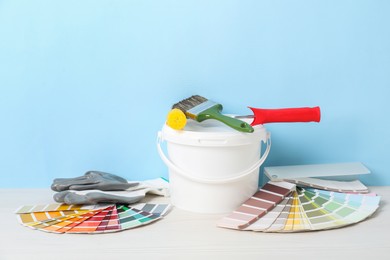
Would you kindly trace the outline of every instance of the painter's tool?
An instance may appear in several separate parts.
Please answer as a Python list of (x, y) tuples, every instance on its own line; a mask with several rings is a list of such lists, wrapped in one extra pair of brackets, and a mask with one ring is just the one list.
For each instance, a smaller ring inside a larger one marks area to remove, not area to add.
[(161, 178), (142, 181), (129, 181), (117, 175), (105, 172), (97, 171), (88, 171), (82, 176), (71, 178), (55, 178), (51, 186), (52, 190), (57, 192), (53, 197), (56, 202), (62, 202), (68, 204), (85, 204), (108, 203), (134, 203), (144, 198), (147, 193), (166, 196), (169, 196), (168, 182)]
[(133, 182), (137, 184), (125, 190), (108, 191), (106, 190), (104, 191), (95, 189), (85, 190), (66, 190), (58, 192), (53, 195), (53, 199), (57, 202), (68, 204), (87, 204), (110, 203), (122, 203), (131, 204), (139, 201), (145, 198), (146, 194), (151, 194), (163, 196), (169, 196), (169, 183), (161, 178), (156, 179), (148, 180), (137, 182)]
[(66, 190), (91, 190), (114, 191), (125, 190), (131, 187), (138, 185), (138, 183), (130, 183), (125, 179), (119, 176), (110, 173), (99, 171), (88, 171), (82, 176), (71, 178), (58, 178), (54, 179), (52, 184), (51, 189), (58, 192)]
[[(243, 229), (256, 222), (260, 218), (276, 207), (283, 199), (291, 194), (296, 189), (296, 185), (291, 183), (285, 182), (272, 182), (270, 181), (264, 185), (261, 189), (256, 192), (238, 208), (229, 215), (223, 218), (217, 222), (217, 226), (226, 228), (235, 229)], [(257, 210), (253, 210), (254, 207)], [(249, 215), (248, 212), (252, 212)]]
[(180, 130), (184, 128), (187, 122), (187, 120), (186, 116), (182, 110), (175, 108), (168, 113), (166, 123), (168, 126), (176, 130)]
[(41, 231), (57, 233), (68, 233), (79, 234), (86, 233), (93, 234), (110, 233), (140, 227), (152, 223), (162, 218), (171, 211), (171, 204), (141, 203), (134, 204), (120, 203), (115, 203), (109, 204), (105, 203), (89, 205), (70, 205), (54, 203), (56, 204), (32, 205), (25, 205), (19, 208), (16, 212), (18, 221), (24, 226)]
[(194, 95), (177, 103), (172, 106), (173, 110), (175, 108), (179, 109), (184, 112), (186, 116), (196, 121), (201, 122), (208, 119), (214, 119), (219, 121), (227, 125), (232, 128), (242, 132), (252, 133), (254, 131), (253, 127), (249, 124), (241, 120), (223, 115), (221, 113), (223, 106), (210, 100), (198, 95)]
[(254, 115), (234, 116), (234, 118), (253, 118), (252, 126), (261, 124), (270, 123), (277, 123), (300, 122), (320, 122), (321, 117), (320, 106), (310, 107), (290, 108), (268, 109), (248, 107), (253, 111)]
[[(371, 216), (379, 207), (381, 198), (374, 193), (366, 194), (354, 194), (350, 192), (347, 193), (324, 190), (313, 187), (304, 187), (287, 182), (281, 181), (274, 182), (269, 181), (255, 193), (252, 197), (245, 201), (229, 215), (225, 216), (217, 222), (217, 226), (231, 229), (259, 231), (266, 232), (297, 232), (332, 229), (343, 227), (360, 222)], [(342, 189), (346, 184), (338, 181), (337, 185)]]
[(275, 181), (280, 181), (296, 179), (311, 178), (323, 178), (327, 179), (331, 178), (334, 180), (346, 181), (349, 180), (356, 180), (360, 175), (364, 175), (371, 174), (371, 172), (366, 166), (359, 162), (348, 162), (344, 163), (334, 163), (318, 164), (296, 165), (288, 165), (280, 166), (264, 167), (264, 173), (270, 180)]

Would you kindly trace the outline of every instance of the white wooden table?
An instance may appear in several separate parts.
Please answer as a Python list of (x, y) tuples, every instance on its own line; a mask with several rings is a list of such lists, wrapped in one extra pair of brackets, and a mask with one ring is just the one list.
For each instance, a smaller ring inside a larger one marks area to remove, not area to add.
[[(30, 229), (19, 224), (14, 213), (15, 209), (22, 205), (53, 203), (52, 196), (53, 192), (48, 189), (0, 189), (0, 217), (2, 224), (0, 232), (0, 260), (13, 259), (81, 259), (118, 259), (122, 257), (126, 259), (238, 259), (308, 259), (312, 257), (319, 259), (390, 259), (390, 187), (371, 187), (371, 190), (381, 195), (382, 199), (380, 208), (370, 219), (355, 225), (333, 230), (314, 232), (283, 234), (230, 230), (216, 227), (215, 223), (223, 215), (211, 215), (191, 213), (174, 208), (166, 217), (152, 224), (138, 228), (115, 233), (103, 234), (53, 234)], [(166, 198), (152, 197), (153, 202), (166, 202)]]

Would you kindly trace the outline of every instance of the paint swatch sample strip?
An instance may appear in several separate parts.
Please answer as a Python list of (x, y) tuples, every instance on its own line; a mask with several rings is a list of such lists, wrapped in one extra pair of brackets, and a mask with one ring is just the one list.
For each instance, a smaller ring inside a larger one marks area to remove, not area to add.
[(160, 219), (168, 213), (171, 207), (169, 204), (149, 204), (142, 203), (133, 205), (105, 204), (100, 204), (88, 206), (59, 204), (39, 205), (23, 206), (16, 211), (19, 222), (23, 225), (30, 228), (48, 232), (59, 233), (103, 233), (120, 231), (137, 227), (148, 224)]
[(265, 215), (279, 204), (287, 196), (295, 189), (295, 185), (287, 182), (269, 182), (260, 189), (250, 198), (246, 201), (237, 209), (229, 215), (217, 222), (217, 226), (221, 227), (235, 229), (243, 229), (250, 225)]
[(338, 228), (357, 223), (362, 221), (368, 218), (378, 209), (380, 201), (380, 197), (372, 194), (367, 195), (363, 194), (349, 194), (306, 188), (297, 187), (297, 190), (293, 192), (270, 211), (261, 218), (245, 228), (243, 230), (249, 230), (267, 232), (295, 232), (330, 229)]
[(327, 180), (315, 178), (298, 178), (294, 179), (286, 179), (283, 181), (294, 183), (300, 186), (310, 187), (320, 189), (339, 192), (365, 193), (368, 193), (368, 188), (358, 180), (350, 181), (343, 181)]

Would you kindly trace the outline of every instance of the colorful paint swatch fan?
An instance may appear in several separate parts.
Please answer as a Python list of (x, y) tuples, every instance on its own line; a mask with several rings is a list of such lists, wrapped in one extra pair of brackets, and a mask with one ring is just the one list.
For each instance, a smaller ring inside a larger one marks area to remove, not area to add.
[(287, 182), (274, 182), (270, 181), (234, 212), (220, 220), (217, 224), (220, 227), (242, 230), (247, 230), (267, 232), (295, 232), (319, 230), (338, 228), (357, 223), (362, 221), (371, 216), (379, 207), (380, 197), (372, 193), (359, 194), (353, 193), (344, 193), (311, 188), (299, 187)]
[(19, 208), (16, 212), (19, 222), (23, 225), (35, 229), (48, 232), (61, 233), (100, 233), (115, 232), (133, 228), (148, 224), (158, 220), (168, 213), (171, 207), (169, 204), (145, 204), (141, 203), (133, 205), (106, 204), (86, 205), (88, 206), (79, 205), (55, 204), (24, 206)]

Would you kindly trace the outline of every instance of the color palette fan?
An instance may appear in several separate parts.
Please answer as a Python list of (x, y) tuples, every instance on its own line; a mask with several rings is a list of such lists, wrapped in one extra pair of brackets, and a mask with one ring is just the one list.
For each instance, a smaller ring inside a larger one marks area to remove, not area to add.
[(142, 203), (134, 205), (108, 204), (84, 205), (50, 204), (46, 205), (40, 205), (22, 206), (16, 212), (18, 220), (23, 225), (35, 229), (48, 232), (59, 233), (100, 233), (115, 232), (133, 228), (149, 224), (160, 219), (168, 213), (171, 207), (169, 204), (147, 204)]
[[(319, 230), (338, 228), (357, 223), (362, 221), (371, 216), (379, 208), (380, 197), (373, 193), (361, 194), (343, 193), (310, 188), (297, 187), (293, 188), (288, 193), (287, 189), (282, 192), (276, 192), (277, 189), (272, 187), (288, 187), (288, 184), (293, 185), (285, 182), (269, 182), (240, 207), (232, 213), (219, 221), (217, 225), (221, 227), (242, 230), (246, 230), (268, 232), (295, 232)], [(256, 210), (258, 212), (263, 211), (261, 215), (255, 214)], [(243, 208), (249, 208), (244, 211)], [(268, 198), (264, 195), (267, 194)]]

